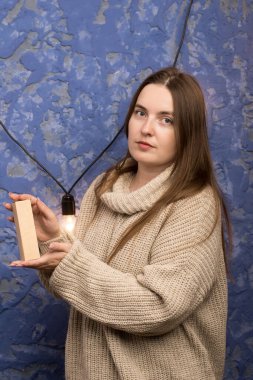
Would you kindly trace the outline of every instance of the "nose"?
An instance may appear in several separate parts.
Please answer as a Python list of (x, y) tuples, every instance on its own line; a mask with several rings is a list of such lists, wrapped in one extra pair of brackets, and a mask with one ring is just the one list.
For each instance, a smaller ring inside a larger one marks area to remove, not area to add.
[(141, 127), (141, 133), (144, 135), (152, 135), (153, 133), (153, 120), (149, 117), (147, 117), (143, 122), (142, 126)]

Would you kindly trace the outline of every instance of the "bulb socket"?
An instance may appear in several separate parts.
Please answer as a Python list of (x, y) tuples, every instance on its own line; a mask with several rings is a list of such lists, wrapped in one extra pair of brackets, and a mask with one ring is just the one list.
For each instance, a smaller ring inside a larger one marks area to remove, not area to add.
[(70, 194), (65, 194), (62, 198), (61, 207), (62, 205), (62, 215), (75, 215), (75, 202), (74, 197)]

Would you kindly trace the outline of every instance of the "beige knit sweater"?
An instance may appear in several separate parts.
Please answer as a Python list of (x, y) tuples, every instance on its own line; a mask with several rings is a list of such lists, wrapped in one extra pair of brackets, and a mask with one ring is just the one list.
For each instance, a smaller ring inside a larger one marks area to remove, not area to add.
[[(94, 183), (88, 190), (83, 200), (76, 227), (74, 241), (71, 251), (61, 262), (50, 277), (42, 276), (45, 284), (50, 290), (68, 302), (71, 306), (69, 325), (66, 347), (66, 380), (207, 380), (222, 379), (225, 351), (225, 337), (227, 310), (227, 293), (226, 278), (221, 239), (220, 221), (213, 230), (215, 219), (214, 197), (211, 190), (207, 188), (197, 195), (170, 205), (160, 213), (120, 250), (109, 265), (104, 262), (124, 231), (157, 200), (164, 190), (170, 173), (168, 169), (137, 191), (129, 192), (130, 174), (125, 174), (118, 179), (111, 192), (105, 193), (102, 197), (102, 203), (93, 221), (95, 206)], [(48, 242), (41, 245), (42, 253), (48, 250)]]

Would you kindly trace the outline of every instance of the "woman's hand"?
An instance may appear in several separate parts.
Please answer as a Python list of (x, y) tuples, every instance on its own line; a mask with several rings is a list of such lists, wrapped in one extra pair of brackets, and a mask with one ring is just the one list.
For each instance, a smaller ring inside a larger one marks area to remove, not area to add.
[(55, 242), (50, 244), (49, 248), (49, 252), (45, 254), (38, 259), (22, 261), (21, 260), (10, 263), (10, 266), (15, 267), (22, 267), (31, 268), (39, 270), (54, 270), (61, 261), (69, 252), (72, 246), (72, 244), (68, 243), (61, 243)]
[[(35, 226), (37, 237), (39, 241), (45, 241), (56, 238), (60, 235), (60, 229), (58, 221), (55, 215), (50, 208), (47, 207), (45, 203), (44, 203), (39, 199), (32, 195), (28, 194), (19, 194), (9, 193), (10, 198), (14, 201), (21, 201), (30, 199), (34, 218)], [(10, 211), (13, 211), (12, 203), (4, 203), (5, 208)], [(7, 219), (14, 223), (13, 215)]]

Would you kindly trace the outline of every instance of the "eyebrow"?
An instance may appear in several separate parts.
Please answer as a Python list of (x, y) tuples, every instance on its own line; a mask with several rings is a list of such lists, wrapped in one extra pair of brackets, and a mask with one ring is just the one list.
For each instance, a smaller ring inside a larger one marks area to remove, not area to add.
[[(174, 112), (170, 111), (159, 111), (158, 114), (161, 115), (169, 115), (173, 116), (175, 115)], [(137, 103), (135, 106), (135, 108), (139, 108), (145, 111), (148, 111), (145, 107), (140, 104)]]

